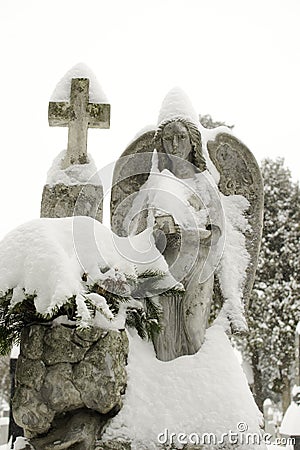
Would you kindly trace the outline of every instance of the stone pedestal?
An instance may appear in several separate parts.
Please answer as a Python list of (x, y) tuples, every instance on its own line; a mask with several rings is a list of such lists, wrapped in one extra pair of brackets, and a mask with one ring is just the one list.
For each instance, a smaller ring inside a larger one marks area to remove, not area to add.
[(25, 435), (36, 450), (60, 450), (70, 448), (84, 450), (96, 448), (96, 441), (101, 442), (101, 431), (106, 422), (119, 411), (122, 405), (122, 395), (125, 391), (127, 378), (125, 368), (128, 351), (128, 340), (125, 331), (111, 331), (93, 328), (80, 330), (62, 325), (53, 327), (44, 325), (34, 325), (23, 330), (21, 342), (21, 351), (16, 370), (16, 391), (13, 400), (13, 412), (16, 423), (24, 429)]
[(56, 218), (78, 216), (88, 216), (102, 222), (103, 214), (103, 187), (100, 185), (87, 184), (67, 185), (59, 183), (52, 186), (48, 185), (45, 185), (43, 190), (41, 206), (41, 217)]

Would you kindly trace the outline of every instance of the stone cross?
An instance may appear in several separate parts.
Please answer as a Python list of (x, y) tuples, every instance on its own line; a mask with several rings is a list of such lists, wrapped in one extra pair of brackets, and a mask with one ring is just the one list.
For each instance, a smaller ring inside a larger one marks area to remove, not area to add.
[(87, 132), (88, 128), (110, 128), (110, 104), (92, 103), (89, 102), (89, 78), (73, 78), (71, 82), (70, 102), (49, 102), (48, 116), (49, 126), (55, 126), (68, 127), (68, 144), (66, 157), (62, 162), (62, 168), (64, 169), (73, 164), (84, 164), (88, 162), (87, 151)]

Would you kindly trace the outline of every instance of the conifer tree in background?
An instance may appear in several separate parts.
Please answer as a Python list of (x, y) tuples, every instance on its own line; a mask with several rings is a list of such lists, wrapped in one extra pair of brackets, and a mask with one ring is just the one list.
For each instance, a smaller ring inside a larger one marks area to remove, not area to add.
[(265, 399), (270, 398), (274, 401), (281, 400), (284, 412), (290, 403), (291, 383), (294, 379), (295, 357), (295, 330), (300, 317), (300, 278), (299, 269), (300, 265), (299, 250), (300, 226), (300, 197), (298, 184), (292, 182), (290, 171), (284, 167), (284, 160), (280, 158), (275, 161), (268, 159), (264, 160), (261, 168), (264, 181), (265, 202), (264, 211), (264, 227), (259, 262), (252, 294), (247, 313), (249, 326), (249, 333), (245, 340), (245, 356), (252, 365), (254, 378), (254, 397), (261, 411)]

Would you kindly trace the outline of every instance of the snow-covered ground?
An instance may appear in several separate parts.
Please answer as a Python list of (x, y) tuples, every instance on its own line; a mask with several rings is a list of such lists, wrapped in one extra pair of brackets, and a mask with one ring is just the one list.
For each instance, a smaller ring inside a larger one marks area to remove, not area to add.
[[(127, 369), (128, 373), (128, 385), (123, 407), (119, 414), (113, 419), (106, 431), (105, 439), (130, 439), (138, 450), (152, 448), (153, 443), (158, 441), (159, 434), (168, 432), (168, 436), (174, 432), (176, 436), (174, 443), (181, 433), (185, 433), (188, 439), (196, 439), (196, 434), (201, 438), (202, 433), (214, 433), (219, 440), (223, 433), (238, 432), (241, 423), (245, 426), (248, 433), (260, 433), (259, 425), (262, 418), (255, 404), (243, 372), (226, 335), (222, 327), (217, 324), (208, 329), (204, 343), (198, 353), (194, 355), (181, 357), (167, 363), (157, 360), (151, 344), (142, 340), (134, 334), (129, 336), (130, 342), (130, 349)], [(247, 449), (266, 448), (248, 444)]]

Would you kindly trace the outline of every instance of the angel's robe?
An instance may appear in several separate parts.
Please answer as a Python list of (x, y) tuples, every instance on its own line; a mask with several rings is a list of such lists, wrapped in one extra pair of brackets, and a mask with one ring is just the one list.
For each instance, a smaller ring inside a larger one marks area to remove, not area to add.
[(161, 330), (154, 338), (154, 345), (158, 359), (166, 361), (171, 360), (179, 356), (197, 353), (203, 341), (208, 322), (213, 294), (214, 280), (214, 270), (220, 258), (222, 247), (222, 240), (219, 236), (224, 235), (224, 222), (223, 211), (219, 192), (210, 174), (206, 171), (196, 174), (191, 178), (184, 179), (176, 177), (166, 169), (161, 172), (151, 173), (147, 181), (140, 190), (127, 217), (129, 221), (134, 218), (131, 224), (133, 233), (140, 232), (147, 226), (153, 226), (157, 228), (161, 216), (167, 214), (174, 219), (177, 228), (175, 233), (166, 231), (165, 237), (166, 245), (162, 252), (167, 262), (172, 276), (184, 285), (184, 292), (160, 293), (158, 299), (162, 309)]

